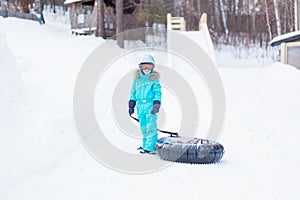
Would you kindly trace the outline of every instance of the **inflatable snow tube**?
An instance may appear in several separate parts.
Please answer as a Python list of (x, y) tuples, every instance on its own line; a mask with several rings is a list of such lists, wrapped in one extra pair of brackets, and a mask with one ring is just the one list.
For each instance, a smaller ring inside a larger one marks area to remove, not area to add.
[(213, 163), (220, 161), (223, 156), (224, 152), (224, 147), (220, 144), (214, 141), (196, 138), (186, 137), (165, 137), (158, 140), (155, 146), (156, 153), (161, 159), (170, 161), (188, 163), (204, 164)]

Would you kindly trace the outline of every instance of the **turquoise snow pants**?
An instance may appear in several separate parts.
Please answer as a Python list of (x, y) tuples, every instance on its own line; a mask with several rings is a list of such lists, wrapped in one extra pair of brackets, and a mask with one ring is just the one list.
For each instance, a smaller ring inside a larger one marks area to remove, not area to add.
[(140, 122), (140, 126), (143, 136), (143, 141), (142, 148), (149, 151), (153, 152), (154, 151), (154, 147), (158, 137), (157, 130), (157, 122), (156, 124), (157, 118), (157, 114), (151, 114), (151, 111), (153, 107), (153, 100), (143, 100), (141, 101), (137, 101), (137, 110), (138, 118)]

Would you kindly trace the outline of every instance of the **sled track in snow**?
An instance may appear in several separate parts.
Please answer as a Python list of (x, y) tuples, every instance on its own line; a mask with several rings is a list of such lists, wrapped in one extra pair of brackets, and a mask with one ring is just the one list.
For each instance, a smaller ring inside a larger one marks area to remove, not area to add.
[(223, 156), (224, 152), (224, 147), (220, 144), (214, 141), (196, 138), (184, 137), (165, 137), (158, 140), (155, 146), (156, 153), (161, 159), (176, 162), (185, 163), (204, 164), (215, 163), (221, 160)]

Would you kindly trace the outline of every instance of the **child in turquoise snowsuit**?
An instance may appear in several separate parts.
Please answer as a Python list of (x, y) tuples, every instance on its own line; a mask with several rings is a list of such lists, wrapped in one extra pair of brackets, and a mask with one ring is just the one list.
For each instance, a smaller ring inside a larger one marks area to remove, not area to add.
[(161, 103), (161, 86), (159, 80), (160, 76), (158, 72), (154, 71), (153, 70), (155, 66), (155, 62), (154, 58), (150, 55), (144, 55), (141, 59), (139, 63), (139, 67), (140, 69), (136, 71), (135, 78), (132, 85), (131, 94), (129, 102), (129, 114), (132, 115), (136, 105), (138, 118), (140, 122), (140, 127), (143, 135), (143, 139), (142, 146), (137, 149), (141, 150), (140, 153), (155, 153), (154, 147), (157, 140), (157, 123), (156, 125), (157, 118), (157, 114), (159, 111)]

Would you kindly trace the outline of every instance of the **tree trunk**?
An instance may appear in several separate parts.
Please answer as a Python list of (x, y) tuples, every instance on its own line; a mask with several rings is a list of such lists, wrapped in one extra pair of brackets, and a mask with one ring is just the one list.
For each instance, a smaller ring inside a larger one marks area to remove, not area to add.
[(214, 8), (213, 7), (214, 11), (214, 23), (216, 26), (216, 30), (218, 37), (220, 34), (222, 29), (221, 26), (220, 20), (219, 7), (218, 8), (219, 2), (218, 4), (219, 0), (213, 0)]
[(201, 17), (201, 13), (202, 15), (201, 10), (201, 1), (199, 0), (197, 0), (197, 9), (199, 20)]
[(225, 35), (226, 40), (228, 43), (229, 37), (229, 31), (228, 29), (226, 15), (225, 10), (223, 2), (223, 0), (219, 0), (220, 9), (221, 13), (221, 17), (223, 22)]
[(284, 11), (283, 11), (284, 13), (282, 18), (284, 23), (281, 25), (283, 25), (282, 28), (282, 34), (289, 32), (288, 30), (290, 29), (290, 15), (288, 15), (288, 10), (289, 12), (288, 6), (292, 5), (290, 4), (290, 0), (286, 0), (288, 1), (283, 5), (284, 7)]
[(237, 27), (238, 37), (240, 37), (241, 25), (241, 13), (243, 9), (243, 0), (238, 0), (238, 9), (237, 14), (238, 12), (237, 21)]
[(252, 37), (253, 41), (254, 44), (256, 41), (256, 36), (257, 32), (256, 27), (256, 14), (255, 10), (256, 0), (255, 0), (251, 3), (253, 4), (252, 9), (250, 8), (248, 9), (251, 9), (252, 23), (252, 30), (249, 31), (254, 33)]
[(277, 31), (277, 35), (281, 35), (281, 27), (279, 10), (279, 6), (277, 0), (274, 0), (274, 7), (276, 22)]
[(295, 26), (295, 31), (298, 31), (300, 27), (298, 26), (300, 26), (299, 23), (300, 6), (300, 0), (294, 0), (294, 7), (295, 15), (294, 13), (295, 17), (295, 22), (294, 20)]
[(265, 4), (266, 14), (267, 25), (269, 34), (269, 42), (272, 38), (272, 34), (271, 29), (269, 16), (268, 11), (268, 7), (267, 0), (265, 0)]
[(231, 41), (233, 41), (233, 44), (236, 45), (237, 43), (236, 37), (237, 33), (236, 15), (237, 11), (236, 13), (236, 10), (238, 6), (237, 7), (237, 2), (236, 0), (232, 0), (231, 5), (232, 3), (231, 7), (232, 5), (232, 10), (230, 24), (231, 24), (230, 26), (232, 31), (231, 32)]
[(117, 40), (117, 44), (122, 48), (124, 48), (124, 42), (123, 25), (123, 0), (116, 0), (116, 24), (117, 24), (116, 28)]
[(296, 8), (298, 11), (298, 18), (297, 16), (298, 22), (298, 31), (300, 28), (300, 0), (297, 0), (298, 8)]
[(97, 24), (96, 37), (101, 37), (105, 39), (106, 38), (105, 34), (104, 21), (104, 0), (97, 0)]

